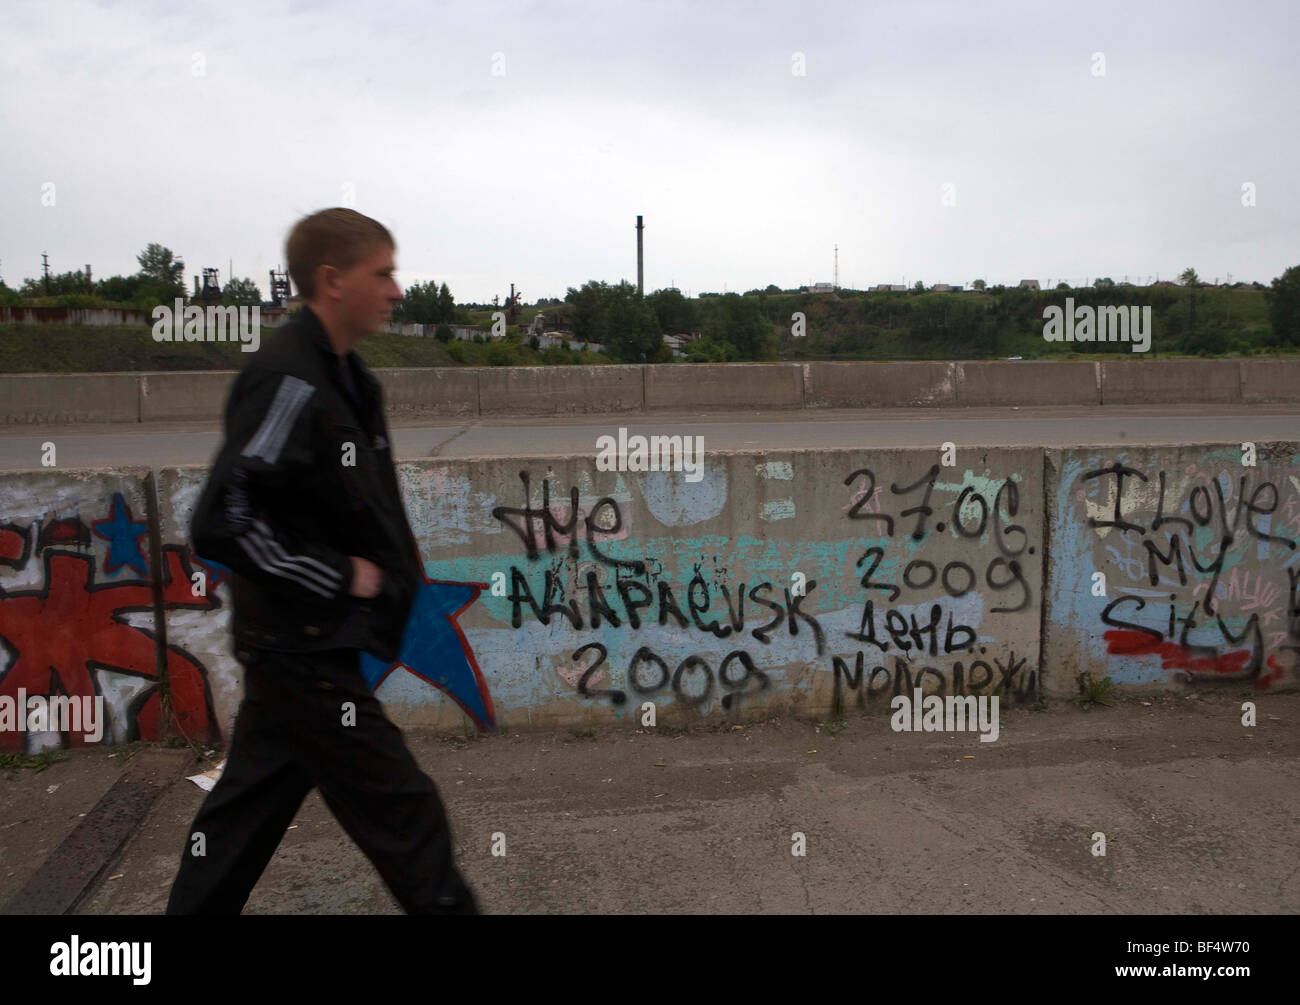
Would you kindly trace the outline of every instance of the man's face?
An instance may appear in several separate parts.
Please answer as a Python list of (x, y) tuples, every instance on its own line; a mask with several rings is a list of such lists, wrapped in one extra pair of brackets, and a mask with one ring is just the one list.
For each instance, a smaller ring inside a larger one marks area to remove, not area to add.
[(393, 303), (402, 299), (402, 292), (394, 278), (395, 266), (393, 248), (381, 245), (352, 268), (339, 274), (339, 310), (349, 327), (359, 336), (379, 331), (390, 318)]

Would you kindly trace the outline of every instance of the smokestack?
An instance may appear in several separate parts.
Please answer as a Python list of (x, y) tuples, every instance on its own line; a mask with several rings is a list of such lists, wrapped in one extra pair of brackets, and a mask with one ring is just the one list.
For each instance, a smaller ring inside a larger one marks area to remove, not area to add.
[(199, 282), (199, 276), (196, 274), (194, 277), (194, 296), (197, 297), (200, 291)]
[(638, 279), (637, 286), (638, 294), (643, 296), (643, 232), (644, 228), (642, 215), (638, 215), (636, 224), (637, 236), (637, 273)]

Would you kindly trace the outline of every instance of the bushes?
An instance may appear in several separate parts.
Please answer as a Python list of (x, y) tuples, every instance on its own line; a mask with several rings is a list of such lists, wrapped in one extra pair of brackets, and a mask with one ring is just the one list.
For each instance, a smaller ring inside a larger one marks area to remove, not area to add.
[(706, 337), (694, 342), (688, 343), (685, 350), (689, 362), (730, 362), (738, 358), (738, 354), (735, 348), (731, 343), (711, 337)]
[(1206, 356), (1222, 354), (1228, 350), (1228, 340), (1223, 330), (1218, 327), (1203, 327), (1183, 338), (1180, 347), (1184, 353)]
[(519, 362), (516, 347), (512, 344), (501, 342), (497, 342), (490, 345), (487, 350), (487, 363), (491, 366), (507, 366), (514, 365)]
[(102, 298), (86, 293), (70, 293), (59, 296), (57, 301), (59, 306), (76, 309), (94, 308), (104, 306)]

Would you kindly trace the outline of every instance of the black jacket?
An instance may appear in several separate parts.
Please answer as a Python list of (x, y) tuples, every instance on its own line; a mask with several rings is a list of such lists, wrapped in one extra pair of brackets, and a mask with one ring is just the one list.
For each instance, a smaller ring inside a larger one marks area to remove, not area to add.
[[(385, 660), (395, 660), (422, 572), (417, 547), (404, 511), (383, 413), (381, 385), (352, 350), (342, 360), (332, 348), (320, 319), (306, 306), (265, 341), (235, 380), (225, 410), (225, 440), (212, 466), (192, 520), (191, 537), (196, 554), (231, 568), (234, 604), (233, 633), (237, 643), (289, 653), (355, 646)], [(383, 571), (382, 593), (368, 600), (349, 596), (352, 554), (371, 560)], [(349, 367), (352, 389), (343, 368)]]

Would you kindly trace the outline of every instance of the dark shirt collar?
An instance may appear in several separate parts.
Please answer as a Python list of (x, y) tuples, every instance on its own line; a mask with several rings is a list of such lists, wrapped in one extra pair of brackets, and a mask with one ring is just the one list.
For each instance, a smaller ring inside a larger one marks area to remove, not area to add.
[(337, 353), (321, 320), (305, 303), (300, 309), (300, 320), (313, 345), (328, 358), (327, 371), (339, 385), (341, 390), (347, 391), (347, 384), (342, 371), (345, 366), (349, 369), (356, 392), (361, 398), (362, 410), (369, 410), (371, 394), (370, 382), (354, 349), (349, 349), (342, 357)]
[(300, 320), (311, 337), (313, 344), (337, 362), (353, 354), (352, 349), (340, 357), (330, 340), (327, 332), (321, 319), (305, 303), (300, 309)]

